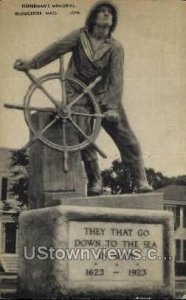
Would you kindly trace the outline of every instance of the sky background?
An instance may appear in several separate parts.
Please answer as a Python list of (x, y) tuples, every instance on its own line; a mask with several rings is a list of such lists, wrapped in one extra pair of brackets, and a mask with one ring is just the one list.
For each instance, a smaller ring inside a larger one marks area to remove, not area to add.
[[(122, 101), (132, 128), (135, 132), (141, 144), (146, 167), (152, 167), (166, 175), (177, 175), (186, 174), (186, 60), (185, 56), (186, 42), (185, 36), (186, 28), (186, 1), (176, 0), (117, 0), (113, 1), (119, 8), (119, 19), (117, 28), (113, 35), (123, 44), (125, 52), (124, 77), (124, 92)], [(60, 1), (61, 0), (35, 1), (5, 0), (0, 2), (0, 34), (1, 38), (0, 53), (0, 64), (1, 68), (0, 81), (0, 147), (18, 148), (24, 145), (28, 139), (28, 129), (23, 116), (23, 112), (5, 109), (2, 104), (7, 103), (21, 104), (30, 83), (24, 74), (13, 69), (14, 61), (18, 58), (28, 59), (53, 42), (62, 37), (70, 31), (83, 26), (88, 11), (91, 5), (96, 2), (92, 0)], [(97, 142), (108, 156), (107, 160), (100, 159), (100, 164), (102, 169), (109, 166), (112, 160), (119, 157), (118, 151), (109, 137), (102, 130)], [(22, 3), (47, 4), (75, 4), (76, 8), (42, 9), (21, 9)], [(41, 69), (31, 72), (36, 76), (58, 71), (60, 64), (56, 61)], [(15, 16), (15, 11), (42, 11), (42, 16)], [(58, 15), (45, 15), (46, 10), (55, 11)], [(81, 14), (70, 14), (71, 10), (77, 10)], [(67, 63), (69, 55), (65, 57)]]

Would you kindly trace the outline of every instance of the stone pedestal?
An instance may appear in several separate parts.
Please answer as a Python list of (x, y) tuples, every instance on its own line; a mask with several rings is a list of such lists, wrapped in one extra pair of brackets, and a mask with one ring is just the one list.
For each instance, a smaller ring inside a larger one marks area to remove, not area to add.
[(100, 207), (58, 206), (34, 210), (22, 213), (20, 221), (20, 239), (19, 244), (20, 248), (19, 283), (19, 296), (26, 298), (79, 299), (124, 299), (140, 297), (163, 298), (172, 298), (174, 293), (174, 243), (172, 214), (166, 211), (142, 210)]
[(86, 206), (100, 207), (123, 208), (129, 209), (158, 210), (163, 210), (163, 193), (147, 193), (143, 194), (136, 194), (114, 195), (106, 195), (90, 197), (73, 197), (69, 198), (69, 197), (59, 199), (55, 199), (51, 202), (45, 202), (45, 206), (58, 205), (63, 205)]
[[(81, 159), (81, 155), (79, 151), (73, 152), (69, 152), (68, 159), (68, 173), (64, 173), (64, 157), (63, 152), (50, 148), (38, 141), (36, 141), (30, 148), (29, 158), (30, 164), (29, 189), (29, 208), (38, 208), (50, 205), (52, 206), (54, 200), (68, 197), (85, 196), (86, 191), (85, 176)], [(57, 122), (45, 132), (44, 137), (57, 144), (63, 145), (63, 141), (62, 122)], [(36, 113), (32, 115), (32, 122), (36, 131), (38, 131), (45, 127), (54, 117), (48, 113)], [(76, 132), (74, 132), (73, 128), (67, 125), (66, 137), (68, 145), (78, 144), (78, 137)]]

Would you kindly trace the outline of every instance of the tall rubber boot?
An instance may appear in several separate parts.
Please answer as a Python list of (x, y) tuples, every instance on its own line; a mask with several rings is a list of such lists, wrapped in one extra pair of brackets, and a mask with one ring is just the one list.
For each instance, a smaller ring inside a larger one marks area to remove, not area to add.
[(88, 190), (87, 192), (88, 196), (94, 196), (103, 194), (102, 180), (99, 168), (98, 161), (96, 160), (93, 160), (89, 161), (84, 161), (85, 170), (87, 175), (88, 181)]
[(137, 160), (131, 164), (130, 165), (130, 170), (133, 182), (135, 187), (135, 191), (138, 193), (142, 193), (151, 192), (153, 191), (153, 187), (150, 185), (149, 185), (146, 174), (144, 164), (142, 159), (138, 159), (140, 160)]

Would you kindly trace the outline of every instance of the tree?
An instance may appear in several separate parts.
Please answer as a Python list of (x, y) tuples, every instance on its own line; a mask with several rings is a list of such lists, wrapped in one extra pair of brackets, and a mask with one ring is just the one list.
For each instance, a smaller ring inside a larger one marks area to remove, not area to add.
[[(131, 193), (135, 191), (135, 187), (133, 186), (132, 181), (130, 177), (130, 172), (127, 166), (122, 162), (118, 160), (114, 160), (112, 163), (111, 167), (103, 171), (102, 172), (103, 183), (104, 187), (108, 187), (111, 189), (111, 193), (114, 194), (118, 194)], [(182, 185), (186, 185), (186, 175), (184, 175), (176, 177), (169, 177), (165, 176), (160, 172), (155, 171), (153, 168), (147, 168), (146, 171), (148, 181), (152, 186), (155, 190), (166, 186), (172, 184)]]
[(17, 151), (12, 151), (11, 158), (10, 169), (12, 173), (12, 176), (14, 180), (10, 188), (10, 192), (15, 196), (15, 198), (20, 206), (23, 206), (28, 204), (28, 184), (29, 180), (28, 176), (29, 166), (29, 160), (26, 151), (19, 150)]
[(111, 167), (101, 172), (102, 177), (103, 179), (103, 183), (104, 187), (108, 187), (111, 189), (111, 193), (114, 194), (119, 194), (130, 193), (132, 192), (134, 188), (131, 181), (129, 169), (124, 163), (118, 160), (114, 160), (112, 163)]
[(149, 183), (149, 185), (150, 183), (155, 190), (156, 190), (163, 187), (168, 185), (171, 184), (172, 184), (172, 182), (171, 178), (164, 176), (161, 172), (157, 172), (152, 168), (148, 168), (150, 169), (146, 169), (147, 178)]
[(173, 183), (180, 185), (186, 185), (186, 175), (182, 175), (177, 177), (172, 177), (171, 179)]

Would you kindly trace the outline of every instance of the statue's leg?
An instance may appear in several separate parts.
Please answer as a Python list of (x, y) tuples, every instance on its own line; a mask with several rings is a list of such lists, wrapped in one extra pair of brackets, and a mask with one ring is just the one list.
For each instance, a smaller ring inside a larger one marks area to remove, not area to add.
[(85, 169), (88, 180), (88, 187), (87, 192), (89, 197), (90, 196), (101, 195), (103, 193), (102, 184), (102, 179), (100, 171), (98, 162), (97, 153), (95, 149), (90, 145), (86, 149), (82, 150), (81, 154)]
[[(83, 160), (86, 173), (88, 180), (88, 185), (87, 190), (88, 196), (91, 196), (100, 195), (103, 193), (102, 184), (102, 180), (101, 173), (99, 167), (97, 153), (95, 149), (90, 145), (86, 149), (82, 150), (81, 154), (82, 156), (82, 160)], [(84, 130), (85, 130), (87, 135), (89, 135), (91, 130), (91, 125), (89, 122), (89, 120), (86, 120), (86, 125)]]
[[(100, 171), (98, 163), (97, 153), (95, 149), (90, 145), (85, 149), (81, 151), (82, 161), (83, 159), (86, 175), (87, 175), (88, 183), (87, 191), (89, 196), (99, 195), (102, 194), (102, 180)], [(74, 111), (87, 113), (91, 113), (94, 111), (91, 103), (89, 97), (85, 95), (81, 100), (77, 102), (77, 104), (72, 107), (73, 112)], [(93, 119), (88, 117), (82, 117), (74, 116), (73, 119), (84, 132), (88, 135), (90, 135), (92, 131), (93, 125), (92, 120), (93, 122)], [(68, 102), (72, 101), (79, 95), (71, 86), (67, 86), (67, 92)], [(77, 135), (78, 133), (79, 138), (79, 142), (82, 142), (84, 139), (80, 133), (76, 132)]]
[(88, 196), (92, 196), (101, 195), (103, 192), (102, 184), (102, 180), (100, 171), (97, 158), (94, 160), (84, 160), (84, 164), (86, 173), (87, 174), (88, 182), (87, 192)]
[(119, 149), (122, 161), (126, 163), (130, 170), (131, 175), (133, 182), (133, 184), (136, 188), (138, 192), (149, 192), (153, 190), (151, 186), (148, 183), (141, 151), (140, 145), (134, 133), (130, 127), (126, 114), (122, 107), (121, 107), (119, 111), (120, 118), (119, 122), (114, 126), (105, 119), (103, 120), (102, 125), (103, 127), (113, 140), (118, 148)]

